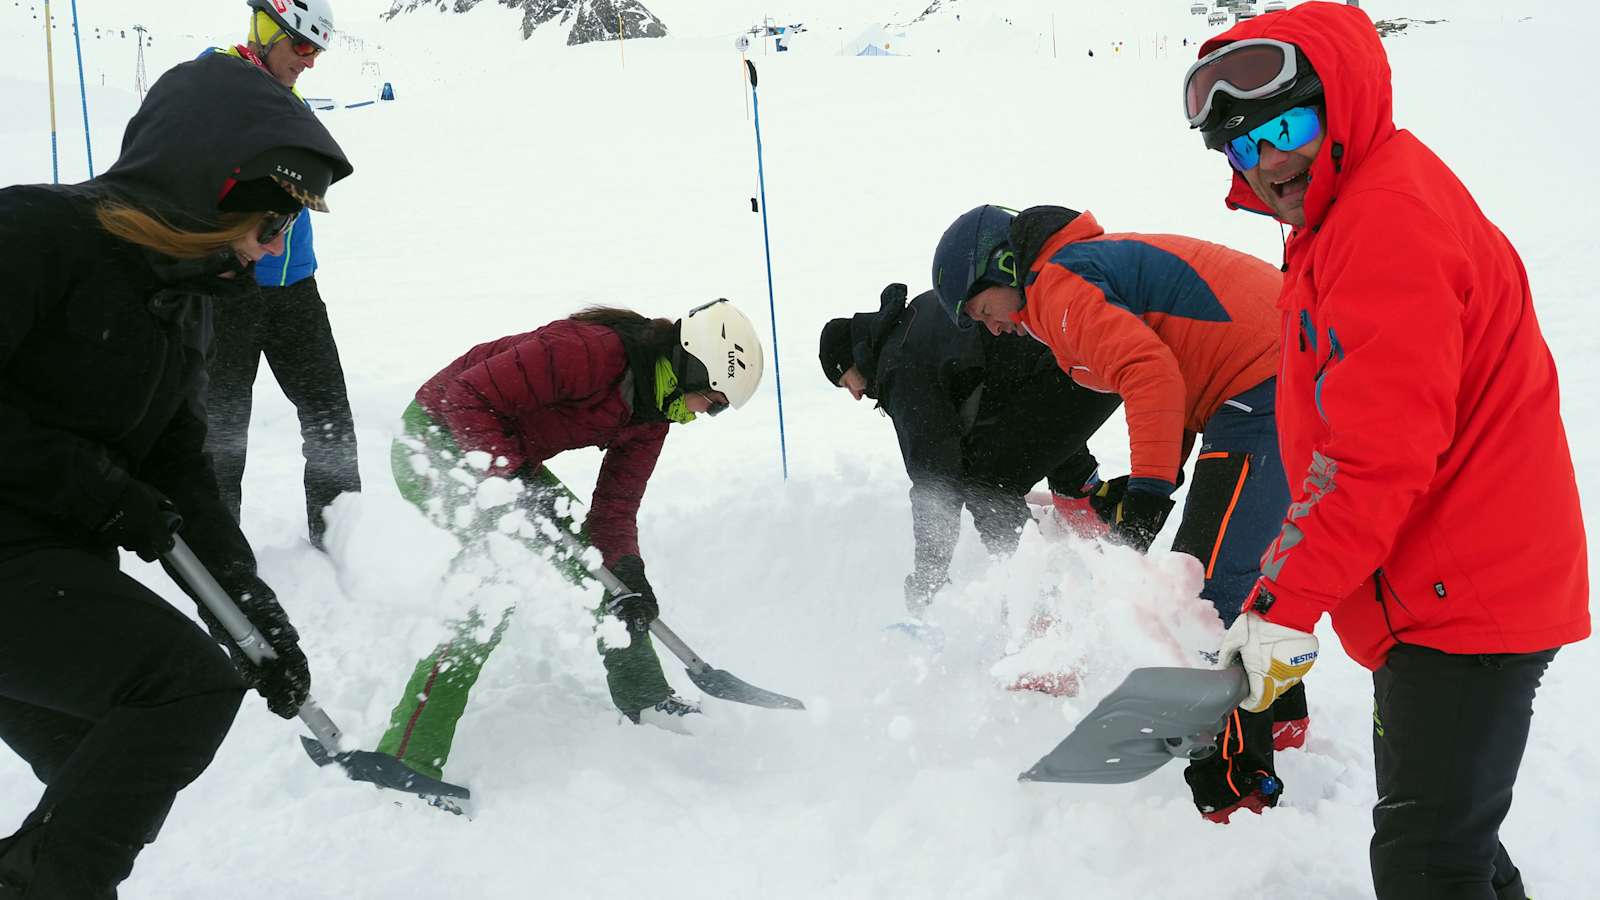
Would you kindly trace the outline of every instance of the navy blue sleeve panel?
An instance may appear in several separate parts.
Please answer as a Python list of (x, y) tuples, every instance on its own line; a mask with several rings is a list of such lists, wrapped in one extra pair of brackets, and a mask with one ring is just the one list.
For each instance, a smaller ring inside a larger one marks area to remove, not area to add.
[(1114, 239), (1081, 241), (1067, 244), (1052, 257), (1049, 264), (1064, 268), (1102, 291), (1108, 303), (1124, 308), (1134, 315), (1160, 314), (1199, 321), (1224, 323), (1232, 321), (1222, 302), (1201, 275), (1183, 258), (1167, 250), (1139, 240)]

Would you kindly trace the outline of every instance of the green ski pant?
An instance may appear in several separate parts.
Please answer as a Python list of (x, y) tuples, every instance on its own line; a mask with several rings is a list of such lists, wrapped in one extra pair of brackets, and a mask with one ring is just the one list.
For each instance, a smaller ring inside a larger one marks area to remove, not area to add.
[[(416, 665), (377, 751), (391, 754), (419, 773), (441, 779), (459, 719), (465, 711), (468, 695), (490, 653), (498, 645), (514, 608), (507, 608), (489, 634), (483, 635), (486, 621), (475, 608), (465, 618), (448, 623), (451, 635)], [(463, 541), (467, 553), (495, 530), (495, 522), (506, 510), (484, 511), (475, 507), (476, 485), (482, 478), (464, 464), (463, 455), (448, 432), (413, 401), (404, 414), (405, 434), (392, 444), (392, 470), (401, 495)], [(635, 635), (629, 648), (600, 647), (612, 701), (620, 711), (633, 712), (650, 707), (672, 694), (648, 635)], [(514, 503), (532, 523), (546, 521), (569, 532), (582, 503), (548, 469), (524, 476), (527, 489)], [(573, 585), (599, 587), (581, 563), (537, 528), (521, 529), (511, 536), (550, 561)], [(587, 533), (574, 533), (582, 545), (589, 546)], [(603, 596), (595, 616), (604, 615)], [(557, 512), (564, 498), (566, 513)]]

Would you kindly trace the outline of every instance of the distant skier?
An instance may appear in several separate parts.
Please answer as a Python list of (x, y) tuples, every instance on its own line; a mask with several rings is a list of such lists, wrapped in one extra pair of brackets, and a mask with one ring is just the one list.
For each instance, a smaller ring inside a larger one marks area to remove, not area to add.
[[(555, 564), (573, 584), (598, 587), (581, 564), (544, 531), (552, 524), (572, 532), (581, 504), (545, 465), (561, 452), (588, 446), (606, 451), (580, 541), (599, 549), (605, 566), (635, 593), (619, 603), (602, 602), (600, 612), (616, 614), (632, 631), (630, 646), (602, 650), (613, 702), (631, 721), (664, 723), (699, 710), (674, 694), (666, 680), (647, 632), (659, 609), (641, 558), (635, 515), (671, 425), (747, 405), (763, 372), (763, 347), (750, 321), (725, 299), (696, 307), (680, 320), (652, 319), (624, 309), (593, 308), (526, 333), (504, 337), (474, 347), (424, 383), (404, 415), (405, 434), (393, 444), (393, 470), (402, 494), (475, 551), (491, 533), (506, 533), (500, 519), (514, 509), (525, 522), (511, 535)], [(378, 748), (433, 778), (440, 779), (467, 696), (506, 625), (505, 616), (484, 640), (480, 614), (454, 624), (454, 635), (418, 664)], [(484, 510), (477, 503), (477, 484), (490, 477), (511, 479), (519, 490), (513, 506)]]
[(1025, 338), (957, 327), (939, 308), (936, 294), (928, 290), (906, 306), (907, 286), (893, 283), (882, 291), (879, 311), (830, 320), (821, 331), (819, 356), (826, 378), (858, 399), (872, 398), (893, 422), (910, 486), (915, 562), (904, 583), (907, 609), (919, 615), (948, 581), (948, 568), (958, 538), (963, 506), (971, 513), (980, 536), (990, 553), (1008, 554), (1016, 550), (1022, 527), (1031, 517), (1024, 495), (1046, 478), (1064, 522), (1090, 534), (1104, 533), (1104, 525), (1089, 507), (1089, 497), (1099, 485), (1096, 462), (1085, 442), (1121, 404), (1117, 396), (1082, 389), (1056, 367), (1046, 348)]
[[(1189, 122), (1234, 168), (1228, 205), (1270, 214), (1293, 227), (1285, 251), (1278, 428), (1295, 501), (1268, 552), (1260, 580), (1223, 644), (1223, 663), (1239, 657), (1251, 677), (1246, 709), (1263, 709), (1310, 667), (1318, 647), (1311, 630), (1326, 611), (1351, 657), (1373, 670), (1377, 794), (1370, 862), (1378, 898), (1526, 897), (1520, 874), (1498, 839), (1529, 734), (1533, 697), (1558, 647), (1589, 635), (1587, 549), (1573, 464), (1561, 418), (1557, 369), (1540, 331), (1522, 261), (1453, 173), (1416, 136), (1393, 125), (1390, 69), (1378, 33), (1362, 11), (1328, 3), (1306, 3), (1236, 27), (1204, 44), (1184, 83)], [(1516, 501), (1508, 502), (1508, 472), (1514, 475)]]
[[(253, 66), (210, 54), (162, 75), (127, 126), (118, 161), (100, 177), (74, 186), (17, 186), (0, 190), (0, 482), (0, 736), (48, 786), (19, 831), (0, 841), (0, 898), (112, 898), (145, 844), (155, 839), (178, 792), (204, 772), (229, 729), (248, 682), (280, 717), (293, 717), (307, 696), (311, 677), (294, 628), (269, 587), (257, 575), (253, 552), (223, 504), (205, 453), (204, 367), (213, 298), (251, 299), (254, 261), (282, 247), (284, 230), (305, 204), (323, 210), (327, 186), (352, 171), (340, 149), (312, 113)], [(236, 654), (237, 670), (206, 634), (154, 593), (118, 570), (118, 546), (150, 561), (173, 548), (177, 530), (277, 653), (277, 661), (257, 667)]]
[[(325, 510), (340, 494), (361, 490), (355, 432), (342, 365), (315, 276), (319, 264), (313, 248), (311, 215), (303, 213), (289, 226), (282, 252), (267, 256), (255, 269), (260, 295), (217, 305), (217, 345), (210, 365), (208, 449), (213, 453), (221, 492), (235, 519), (239, 519), (255, 378), (264, 357), (286, 398), (295, 406), (301, 430), (308, 535), (312, 546), (322, 549), (326, 527)], [(256, 63), (298, 98), (297, 81), (331, 45), (333, 25), (329, 0), (301, 0), (291, 3), (249, 0), (252, 11), (247, 44), (215, 51)]]
[[(1271, 264), (1228, 248), (1185, 236), (1104, 232), (1092, 214), (1048, 205), (1018, 213), (984, 205), (961, 215), (942, 236), (934, 257), (933, 278), (941, 303), (952, 320), (974, 319), (994, 334), (1028, 334), (1049, 346), (1059, 367), (1081, 385), (1121, 395), (1128, 424), (1132, 466), (1131, 477), (1106, 482), (1096, 490), (1099, 508), (1108, 511), (1114, 540), (1146, 552), (1175, 504), (1170, 498), (1198, 433), (1204, 436), (1174, 549), (1198, 558), (1205, 575), (1201, 595), (1213, 604), (1224, 625), (1231, 625), (1260, 570), (1260, 554), (1275, 535), (1289, 499), (1278, 453), (1274, 417), (1274, 374), (1278, 353), (1274, 300), (1282, 280)], [(1275, 741), (1288, 748), (1303, 743), (1307, 715), (1303, 693), (1296, 693), (1270, 712), (1240, 717), (1229, 729), (1239, 731), (1244, 752), (1192, 763), (1186, 775), (1202, 813), (1223, 823), (1239, 807), (1258, 811), (1277, 802), (1272, 756)]]

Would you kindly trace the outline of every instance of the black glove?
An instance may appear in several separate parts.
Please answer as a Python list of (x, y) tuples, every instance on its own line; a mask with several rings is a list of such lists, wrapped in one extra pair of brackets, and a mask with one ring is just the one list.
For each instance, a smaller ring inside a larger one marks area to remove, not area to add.
[(1114, 524), (1116, 520), (1116, 510), (1126, 493), (1129, 476), (1125, 475), (1102, 482), (1088, 494), (1089, 503), (1094, 512), (1108, 525)]
[(1127, 490), (1115, 508), (1114, 516), (1110, 522), (1111, 528), (1110, 538), (1113, 542), (1131, 547), (1142, 553), (1147, 552), (1174, 506), (1174, 501), (1169, 497), (1156, 492), (1139, 490)]
[(274, 714), (287, 719), (294, 717), (309, 696), (311, 679), (308, 662), (298, 644), (298, 634), (272, 591), (257, 580), (253, 586), (243, 590), (228, 590), (239, 609), (270, 645), (277, 658), (256, 663), (249, 660), (226, 631), (204, 606), (200, 606), (200, 614), (215, 638), (227, 649), (234, 664), (247, 684), (261, 694)]
[(119, 546), (137, 554), (143, 561), (150, 562), (174, 548), (174, 534), (181, 528), (183, 521), (174, 504), (163, 494), (141, 481), (130, 479), (118, 498), (111, 516), (99, 527), (99, 532)]
[(907, 610), (914, 615), (920, 616), (931, 603), (937, 591), (951, 582), (946, 574), (925, 574), (914, 571), (904, 578), (904, 597)]
[[(1080, 497), (1087, 496), (1091, 507), (1107, 525), (1115, 524), (1117, 507), (1124, 500), (1130, 475), (1123, 475), (1112, 479), (1100, 482), (1097, 486), (1086, 492), (1070, 492), (1062, 495), (1072, 497)], [(1180, 488), (1185, 482), (1185, 473), (1180, 468), (1175, 485)], [(1058, 489), (1055, 493), (1062, 494)]]
[(608, 607), (610, 613), (628, 625), (630, 630), (639, 633), (647, 632), (651, 623), (659, 616), (659, 605), (654, 592), (645, 576), (643, 563), (639, 556), (627, 555), (619, 559), (611, 568), (612, 573), (627, 589), (626, 593), (614, 595)]

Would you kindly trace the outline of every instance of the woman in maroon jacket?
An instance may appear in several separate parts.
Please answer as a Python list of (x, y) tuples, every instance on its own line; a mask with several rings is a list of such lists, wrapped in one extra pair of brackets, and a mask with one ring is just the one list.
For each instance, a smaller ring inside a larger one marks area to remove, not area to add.
[[(602, 609), (627, 623), (633, 639), (628, 647), (602, 648), (612, 699), (629, 719), (693, 713), (698, 709), (673, 695), (651, 645), (647, 630), (658, 610), (638, 549), (636, 513), (670, 425), (744, 406), (757, 389), (763, 366), (763, 348), (750, 321), (725, 299), (698, 307), (676, 322), (612, 308), (592, 308), (527, 333), (505, 337), (472, 348), (423, 385), (405, 414), (406, 434), (394, 443), (393, 466), (402, 494), (471, 548), (498, 530), (551, 559), (577, 585), (593, 583), (581, 562), (562, 550), (540, 528), (547, 523), (569, 530), (600, 551), (604, 564), (635, 593)], [(485, 643), (472, 636), (483, 624), (476, 614), (455, 625), (454, 636), (418, 665), (379, 748), (432, 778), (440, 775), (469, 690), (506, 624), (504, 617)], [(589, 513), (580, 531), (572, 527), (580, 503), (544, 466), (557, 453), (583, 447), (605, 448)]]

